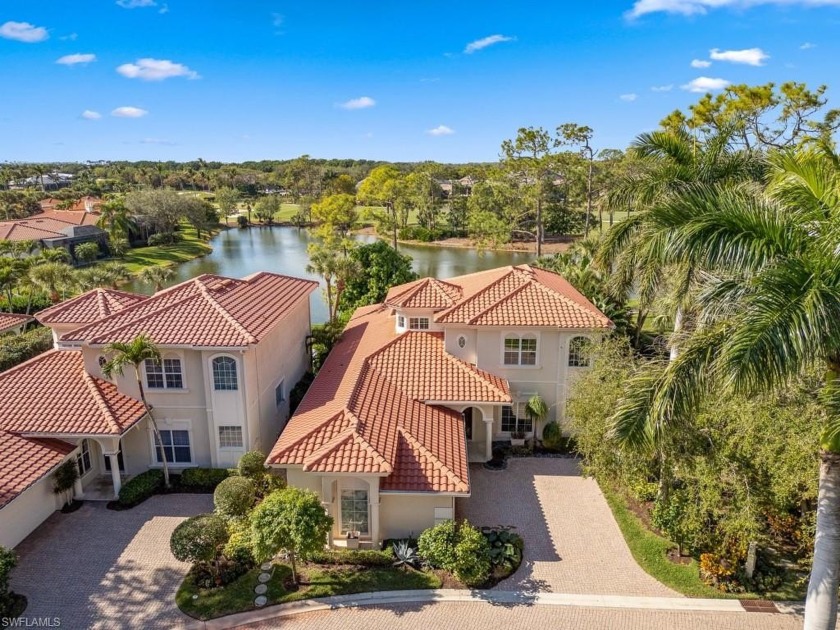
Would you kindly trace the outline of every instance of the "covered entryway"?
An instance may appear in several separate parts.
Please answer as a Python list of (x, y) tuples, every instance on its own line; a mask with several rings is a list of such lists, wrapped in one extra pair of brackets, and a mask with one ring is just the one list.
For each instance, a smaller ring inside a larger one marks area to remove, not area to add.
[(493, 418), (492, 407), (483, 409), (477, 406), (471, 406), (463, 409), (462, 414), (467, 445), (468, 457), (469, 462), (485, 462), (492, 458), (492, 422)]

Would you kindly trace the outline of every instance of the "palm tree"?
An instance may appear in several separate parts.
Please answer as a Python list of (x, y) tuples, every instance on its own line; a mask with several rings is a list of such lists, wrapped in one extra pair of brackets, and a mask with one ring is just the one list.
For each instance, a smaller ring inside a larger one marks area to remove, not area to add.
[(173, 267), (157, 265), (155, 266), (147, 267), (142, 270), (139, 275), (139, 279), (144, 283), (154, 286), (155, 292), (161, 291), (164, 287), (166, 282), (174, 276), (174, 272)]
[(111, 378), (114, 374), (122, 376), (126, 367), (131, 366), (133, 367), (141, 401), (154, 431), (156, 445), (163, 469), (165, 488), (170, 489), (170, 483), (168, 466), (161, 436), (150, 406), (146, 398), (141, 376), (140, 365), (149, 360), (157, 364), (161, 363), (161, 353), (155, 344), (147, 337), (141, 334), (128, 343), (121, 343), (117, 342), (109, 344), (105, 347), (105, 354), (110, 357), (103, 367), (102, 372), (107, 378)]
[(697, 330), (685, 343), (678, 358), (661, 373), (644, 375), (631, 384), (630, 392), (614, 417), (616, 434), (630, 443), (649, 443), (658, 435), (677, 433), (681, 423), (689, 422), (705, 394), (725, 390), (748, 394), (774, 391), (810, 369), (821, 368), (825, 375), (821, 398), (826, 420), (820, 439), (819, 488), (814, 556), (805, 609), (806, 630), (834, 629), (837, 615), (838, 567), (840, 560), (840, 327), (840, 254), (836, 246), (840, 226), (840, 174), (837, 156), (811, 150), (797, 154), (780, 154), (772, 159), (772, 179), (765, 193), (750, 187), (704, 187), (660, 207), (652, 212), (652, 222), (672, 234), (668, 258), (708, 270), (699, 299), (701, 307)]
[(74, 279), (72, 267), (64, 262), (45, 262), (32, 266), (29, 270), (29, 277), (34, 286), (48, 293), (52, 302), (57, 303), (61, 298), (61, 294), (66, 292), (68, 288), (73, 284)]
[(107, 285), (114, 289), (119, 288), (120, 284), (130, 279), (132, 275), (127, 266), (121, 263), (113, 261), (98, 264), (100, 271), (107, 280)]

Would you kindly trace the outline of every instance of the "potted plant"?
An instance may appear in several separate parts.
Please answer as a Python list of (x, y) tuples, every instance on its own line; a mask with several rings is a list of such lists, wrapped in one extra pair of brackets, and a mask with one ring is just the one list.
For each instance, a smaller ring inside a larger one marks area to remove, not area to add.
[(537, 424), (543, 421), (548, 417), (549, 411), (548, 406), (542, 397), (538, 394), (533, 394), (526, 404), (525, 409), (526, 414), (531, 421), (532, 430), (536, 436)]
[(524, 446), (525, 442), (526, 433), (519, 425), (519, 421), (517, 418), (517, 426), (515, 430), (511, 431), (510, 438), (511, 446)]
[(346, 533), (346, 548), (351, 549), (357, 549), (359, 545), (359, 540), (360, 532), (356, 528), (358, 524), (356, 521), (350, 521), (348, 524), (348, 529)]

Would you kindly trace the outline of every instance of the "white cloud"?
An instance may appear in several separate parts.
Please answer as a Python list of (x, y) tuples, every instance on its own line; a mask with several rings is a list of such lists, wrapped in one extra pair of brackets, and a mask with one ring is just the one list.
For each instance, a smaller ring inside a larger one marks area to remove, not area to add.
[(494, 34), (471, 42), (467, 44), (463, 53), (470, 54), (495, 44), (512, 41), (515, 41), (514, 37), (507, 36), (499, 34)]
[(159, 14), (165, 14), (169, 12), (169, 9), (168, 4), (163, 4), (159, 10), (158, 11)]
[(712, 65), (710, 61), (697, 59), (693, 59), (690, 64), (692, 68), (706, 68)]
[(85, 64), (96, 61), (96, 54), (71, 54), (60, 57), (56, 62), (57, 64), (68, 65)]
[(112, 110), (111, 115), (115, 117), (126, 118), (139, 118), (148, 114), (148, 111), (137, 107), (129, 106), (123, 106)]
[(47, 30), (43, 27), (38, 27), (26, 22), (22, 22), (6, 21), (0, 28), (0, 37), (27, 43), (34, 43), (43, 41), (49, 38)]
[(635, 101), (638, 97), (638, 95), (634, 93), (626, 93), (628, 94), (623, 94), (619, 96), (620, 100), (627, 102), (631, 102)]
[(78, 34), (74, 32), (69, 34), (65, 36), (61, 36), (59, 39), (63, 41), (74, 41), (78, 38)]
[(373, 98), (367, 96), (363, 96), (358, 98), (352, 99), (338, 105), (341, 108), (349, 110), (353, 110), (369, 108), (375, 106), (376, 102)]
[(116, 4), (126, 9), (144, 8), (157, 6), (156, 0), (116, 0)]
[(648, 14), (661, 12), (686, 16), (697, 15), (705, 15), (711, 9), (729, 7), (742, 9), (760, 5), (797, 5), (805, 7), (840, 6), (840, 0), (636, 0), (630, 10), (625, 13), (628, 18), (633, 19)]
[(701, 93), (711, 91), (721, 90), (729, 85), (730, 81), (720, 78), (701, 77), (692, 80), (686, 84), (681, 86), (682, 89), (692, 92)]
[(668, 84), (666, 85), (656, 86), (652, 86), (651, 89), (654, 92), (668, 92), (672, 90), (673, 88), (673, 84)]
[(799, 48), (802, 50), (814, 49), (817, 45), (810, 42), (804, 42)]
[(92, 110), (86, 110), (82, 112), (81, 117), (87, 120), (97, 120), (102, 117), (100, 113)]
[(440, 125), (432, 129), (427, 130), (426, 133), (432, 136), (445, 136), (454, 134), (455, 132), (453, 129), (445, 125)]
[(169, 60), (161, 60), (150, 58), (137, 59), (136, 63), (129, 63), (121, 65), (116, 69), (118, 73), (128, 78), (137, 78), (148, 81), (157, 81), (175, 77), (186, 77), (190, 79), (195, 79), (200, 78), (197, 72), (194, 71), (182, 64), (173, 62)]
[(710, 58), (717, 61), (723, 61), (754, 66), (760, 66), (764, 65), (764, 61), (770, 57), (760, 48), (749, 48), (751, 49), (733, 50), (722, 51), (717, 49), (710, 49)]

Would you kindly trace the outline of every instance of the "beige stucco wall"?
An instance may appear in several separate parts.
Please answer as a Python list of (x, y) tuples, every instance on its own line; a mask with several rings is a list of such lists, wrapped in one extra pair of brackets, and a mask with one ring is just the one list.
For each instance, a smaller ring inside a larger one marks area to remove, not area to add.
[(425, 530), (435, 525), (435, 508), (451, 508), (454, 517), (454, 498), (450, 496), (414, 494), (410, 495), (391, 494), (383, 493), (380, 497), (380, 539), (394, 538), (415, 537)]
[(16, 546), (59, 507), (59, 501), (53, 491), (51, 475), (46, 475), (0, 510), (0, 546), (11, 548)]

